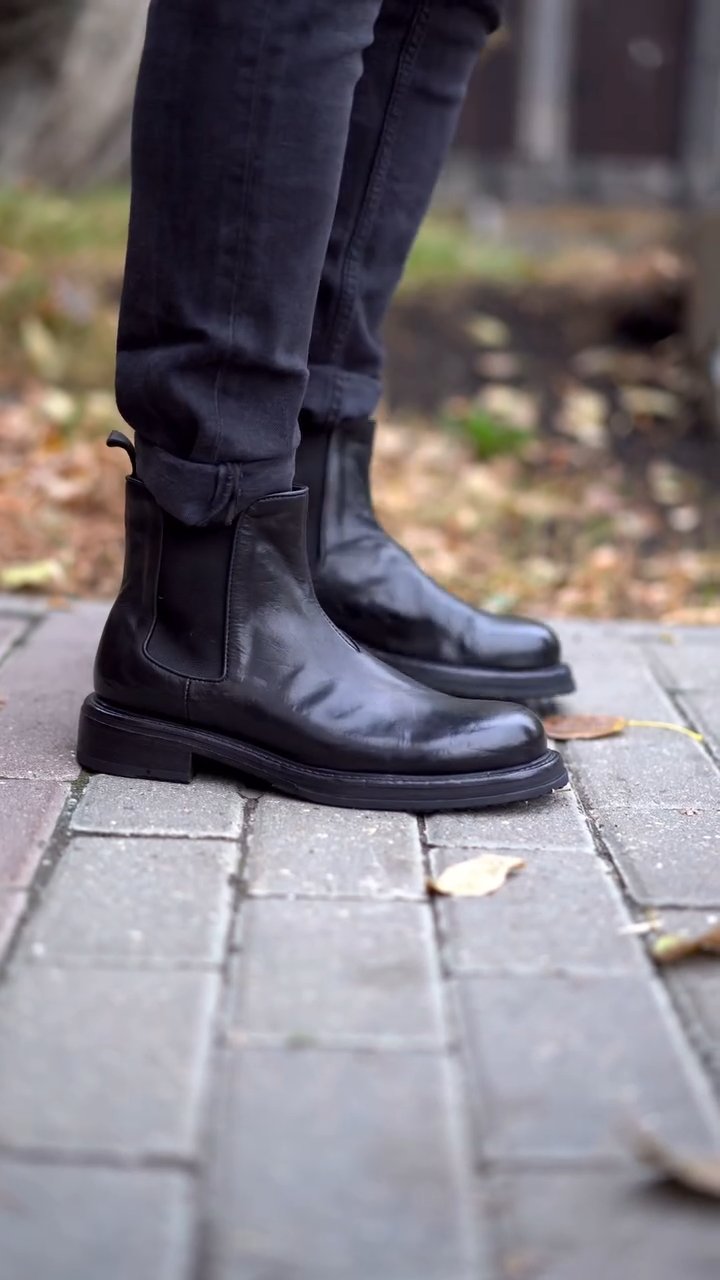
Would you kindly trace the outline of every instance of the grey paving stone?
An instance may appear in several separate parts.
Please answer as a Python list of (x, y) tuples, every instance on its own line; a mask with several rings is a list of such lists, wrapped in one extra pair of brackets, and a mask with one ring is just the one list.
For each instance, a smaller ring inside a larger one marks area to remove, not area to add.
[[(601, 813), (611, 807), (626, 806), (638, 810), (658, 808), (677, 809), (688, 807), (720, 808), (720, 774), (711, 762), (702, 746), (683, 736), (657, 729), (631, 728), (621, 735), (605, 739), (568, 744), (563, 753), (571, 765), (574, 780), (587, 804)], [(676, 723), (680, 717), (676, 712), (671, 717)]]
[(28, 779), (0, 780), (0, 888), (25, 887), (32, 881), (43, 853), (55, 827), (69, 793), (69, 786), (52, 781)]
[(0, 662), (5, 657), (12, 647), (23, 635), (29, 624), (29, 620), (16, 617), (9, 617), (0, 615)]
[(3, 1280), (188, 1280), (191, 1274), (192, 1180), (176, 1173), (29, 1165), (0, 1162), (0, 1232)]
[(502, 808), (477, 812), (434, 814), (426, 819), (427, 838), (432, 845), (499, 850), (570, 849), (592, 848), (592, 843), (587, 824), (576, 799), (570, 790), (564, 790), (542, 799)]
[(691, 802), (677, 808), (648, 809), (611, 806), (603, 807), (598, 825), (600, 833), (617, 864), (632, 896), (643, 905), (713, 906), (720, 903), (720, 809), (712, 810), (696, 809)]
[[(528, 852), (525, 868), (510, 878), (500, 893), (481, 899), (438, 899), (446, 946), (446, 960), (453, 972), (524, 973), (606, 973), (636, 971), (643, 958), (637, 939), (624, 932), (630, 922), (618, 892), (602, 862), (589, 851), (553, 850)], [(472, 849), (433, 849), (432, 860), (434, 874), (473, 855)]]
[(0, 615), (11, 617), (18, 617), (31, 620), (48, 612), (48, 607), (46, 597), (21, 593), (11, 593), (1, 592), (0, 597)]
[(0, 1146), (138, 1157), (150, 1154), (189, 1158), (196, 1154), (200, 1109), (219, 980), (215, 975), (186, 973), (90, 972), (16, 965), (0, 994)]
[(250, 843), (248, 874), (249, 891), (253, 894), (271, 894), (285, 896), (424, 897), (424, 878), (417, 823), (411, 815), (397, 813), (365, 812), (314, 805), (274, 796), (265, 796), (259, 801)]
[(27, 642), (17, 649), (0, 668), (0, 697), (7, 698), (7, 704), (0, 713), (2, 726), (0, 737), (0, 777), (73, 780), (79, 772), (74, 753), (79, 710), (83, 699), (92, 690), (92, 671), (94, 656), (106, 609), (98, 606), (78, 605), (71, 609), (51, 615), (34, 630)]
[(699, 628), (632, 619), (599, 619), (558, 617), (548, 619), (561, 638), (563, 645), (568, 651), (568, 658), (572, 659), (574, 653), (570, 652), (578, 644), (583, 644), (598, 637), (611, 641), (621, 641), (644, 642), (657, 638), (658, 634), (682, 634), (686, 632), (696, 632)]
[(605, 628), (594, 623), (581, 627), (573, 623), (562, 629), (568, 660), (573, 664), (578, 692), (562, 700), (562, 712), (620, 715), (630, 718), (667, 720), (678, 719), (673, 713), (672, 703), (654, 675), (645, 649), (628, 635), (614, 626)]
[[(657, 729), (631, 728), (624, 735), (588, 742), (575, 742), (562, 748), (585, 800), (602, 808), (608, 805), (632, 805), (640, 808), (720, 805), (720, 776), (700, 745), (683, 736)], [(681, 714), (651, 672), (646, 650), (623, 635), (604, 635), (590, 627), (574, 635), (570, 631), (569, 656), (575, 668), (579, 693), (563, 701), (563, 710), (572, 713), (592, 713), (618, 715), (628, 718), (683, 723)]]
[(440, 1002), (440, 981), (436, 963), (432, 917), (429, 905), (406, 902), (354, 902), (258, 900), (248, 901), (241, 915), (241, 949), (231, 1013), (231, 1037), (237, 1041), (247, 1036), (279, 1037), (303, 1043), (332, 1042), (358, 1039), (376, 1044), (414, 1041), (438, 1045), (444, 1038)]
[(230, 780), (198, 776), (189, 786), (166, 782), (129, 779), (104, 775), (91, 778), (72, 818), (71, 829), (78, 832), (130, 835), (159, 835), (237, 839), (241, 834), (244, 810), (244, 802), (239, 788)]
[(215, 1240), (209, 1269), (216, 1280), (366, 1280), (488, 1280), (489, 1262), (470, 1256), (471, 1207), (446, 1063), (442, 1055), (248, 1050), (231, 1057), (216, 1120), (216, 1152), (203, 1207)]
[(18, 891), (0, 891), (0, 962), (27, 907), (27, 895)]
[(626, 1131), (631, 1122), (650, 1123), (665, 1140), (720, 1151), (720, 1129), (717, 1112), (706, 1083), (668, 1008), (648, 979), (631, 977), (493, 977), (461, 978), (459, 990), (477, 1106), (478, 1140), (483, 1152), (494, 1157), (540, 1160), (632, 1158)]
[(715, 1205), (673, 1192), (653, 1182), (642, 1169), (624, 1174), (573, 1170), (573, 1174), (549, 1171), (520, 1173), (498, 1178), (489, 1197), (488, 1211), (500, 1235), (499, 1261), (502, 1280), (639, 1280), (716, 1280), (720, 1255), (720, 1218)]
[(666, 688), (672, 690), (702, 691), (711, 688), (720, 689), (720, 628), (699, 628), (694, 634), (671, 634), (664, 642), (661, 635), (646, 643), (645, 650), (649, 662)]
[(94, 837), (75, 837), (65, 851), (24, 940), (23, 955), (55, 966), (82, 965), (145, 967), (159, 965), (216, 965), (222, 963), (234, 892), (231, 877), (236, 870), (239, 855), (228, 842)]

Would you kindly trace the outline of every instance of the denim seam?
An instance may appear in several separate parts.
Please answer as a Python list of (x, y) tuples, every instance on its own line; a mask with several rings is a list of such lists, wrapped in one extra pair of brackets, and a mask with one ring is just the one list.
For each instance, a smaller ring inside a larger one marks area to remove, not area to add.
[[(370, 175), (352, 233), (347, 244), (336, 308), (329, 327), (330, 338), (328, 363), (332, 364), (339, 361), (348, 332), (357, 293), (357, 285), (361, 259), (379, 207), (383, 185), (387, 176), (405, 91), (408, 87), (416, 56), (426, 29), (430, 12), (430, 0), (418, 0), (412, 20), (401, 49), (381, 133), (373, 160)], [(338, 367), (329, 396), (329, 421), (331, 425), (338, 422), (342, 403), (344, 371)]]
[[(158, 406), (159, 399), (157, 393), (158, 377), (163, 353), (160, 341), (161, 329), (159, 320), (160, 310), (158, 299), (158, 273), (157, 264), (161, 260), (163, 252), (160, 234), (160, 221), (156, 218), (153, 224), (153, 243), (152, 256), (153, 268), (150, 278), (149, 289), (151, 293), (152, 303), (150, 310), (154, 332), (155, 346), (148, 354), (148, 361), (145, 376), (138, 390), (146, 412), (159, 427), (161, 434), (165, 423), (165, 416)], [(161, 153), (161, 163), (165, 168), (168, 162), (166, 152)], [(190, 56), (190, 49), (185, 49), (186, 61)], [(137, 127), (133, 113), (132, 131)], [(132, 227), (132, 214), (129, 225)], [(131, 192), (131, 209), (133, 196)]]
[[(234, 245), (234, 249), (228, 337), (228, 351), (232, 350), (235, 334), (236, 310), (241, 272), (247, 261), (249, 254), (248, 238), (251, 219), (249, 215), (253, 187), (252, 176), (257, 163), (257, 136), (256, 123), (260, 93), (265, 67), (264, 56), (266, 52), (271, 10), (275, 6), (267, 2), (260, 37), (257, 61), (255, 65), (249, 116), (246, 136), (251, 139), (242, 172), (243, 194)], [(224, 424), (221, 405), (221, 385), (227, 371), (228, 357), (227, 352), (221, 362), (214, 381), (213, 397), (215, 410), (215, 437), (211, 459), (217, 464), (220, 439)], [(237, 82), (235, 88), (237, 94), (238, 88)]]

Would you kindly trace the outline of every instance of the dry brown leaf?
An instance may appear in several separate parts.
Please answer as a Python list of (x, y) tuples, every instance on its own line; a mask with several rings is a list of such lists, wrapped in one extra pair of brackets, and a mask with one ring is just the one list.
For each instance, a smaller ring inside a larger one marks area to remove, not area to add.
[(679, 733), (698, 742), (704, 741), (702, 735), (681, 725), (671, 723), (601, 715), (558, 715), (546, 717), (544, 723), (547, 734), (556, 741), (599, 739), (620, 734), (627, 728), (655, 728)]
[(462, 897), (480, 897), (489, 895), (500, 889), (510, 875), (522, 869), (526, 864), (522, 858), (506, 855), (487, 853), (449, 866), (439, 876), (428, 881), (428, 888), (430, 892), (445, 896)]
[(623, 717), (600, 715), (556, 715), (545, 718), (544, 723), (547, 734), (556, 741), (579, 740), (602, 738), (620, 733), (626, 728), (627, 722)]
[(720, 925), (715, 925), (708, 930), (693, 936), (685, 935), (665, 934), (655, 939), (651, 946), (651, 953), (654, 960), (660, 964), (670, 964), (689, 957), (706, 954), (720, 954)]
[(633, 1141), (638, 1157), (667, 1179), (697, 1194), (720, 1200), (720, 1158), (707, 1158), (677, 1152), (664, 1144), (653, 1134), (643, 1129), (637, 1129), (633, 1135)]

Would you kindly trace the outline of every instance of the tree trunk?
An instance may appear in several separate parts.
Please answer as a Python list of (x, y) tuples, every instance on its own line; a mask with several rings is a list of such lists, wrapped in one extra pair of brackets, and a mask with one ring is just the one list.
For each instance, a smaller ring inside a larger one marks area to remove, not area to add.
[(128, 174), (129, 130), (134, 83), (142, 45), (148, 0), (2, 0), (0, 19), (0, 182), (31, 181), (66, 187), (120, 179)]

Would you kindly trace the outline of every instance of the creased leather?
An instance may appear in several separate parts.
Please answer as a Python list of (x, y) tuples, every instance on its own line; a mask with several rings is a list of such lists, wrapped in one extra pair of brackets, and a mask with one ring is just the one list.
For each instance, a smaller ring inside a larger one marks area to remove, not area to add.
[[(409, 554), (382, 529), (375, 516), (370, 491), (370, 468), (374, 431), (373, 422), (346, 422), (330, 432), (327, 450), (321, 451), (312, 443), (319, 428), (304, 426), (296, 467), (296, 480), (310, 488), (310, 502), (323, 509), (311, 513), (310, 527), (320, 526), (319, 554), (312, 570), (318, 597), (330, 617), (360, 643), (381, 652), (450, 666), (488, 668), (500, 671), (536, 670), (559, 662), (560, 647), (554, 632), (543, 623), (519, 617), (499, 616), (475, 608), (449, 594), (422, 571)], [(325, 474), (318, 474), (318, 460), (325, 458)]]
[[(183, 542), (170, 540), (162, 553), (162, 512), (138, 480), (127, 481), (127, 558), (123, 585), (104, 632), (96, 666), (96, 692), (117, 706), (226, 733), (306, 764), (340, 770), (433, 776), (504, 768), (534, 761), (547, 749), (542, 725), (532, 712), (514, 704), (454, 698), (421, 686), (367, 654), (332, 624), (317, 601), (306, 552), (307, 490), (262, 498), (236, 520), (227, 592), (224, 677), (213, 680), (190, 678), (159, 665), (146, 651), (154, 619), (160, 554), (176, 554)], [(201, 573), (198, 555), (192, 555), (193, 573)], [(193, 581), (187, 580), (187, 599), (193, 599)], [(188, 567), (179, 560), (174, 570), (182, 575)], [(176, 636), (175, 652), (182, 648), (182, 635)]]

